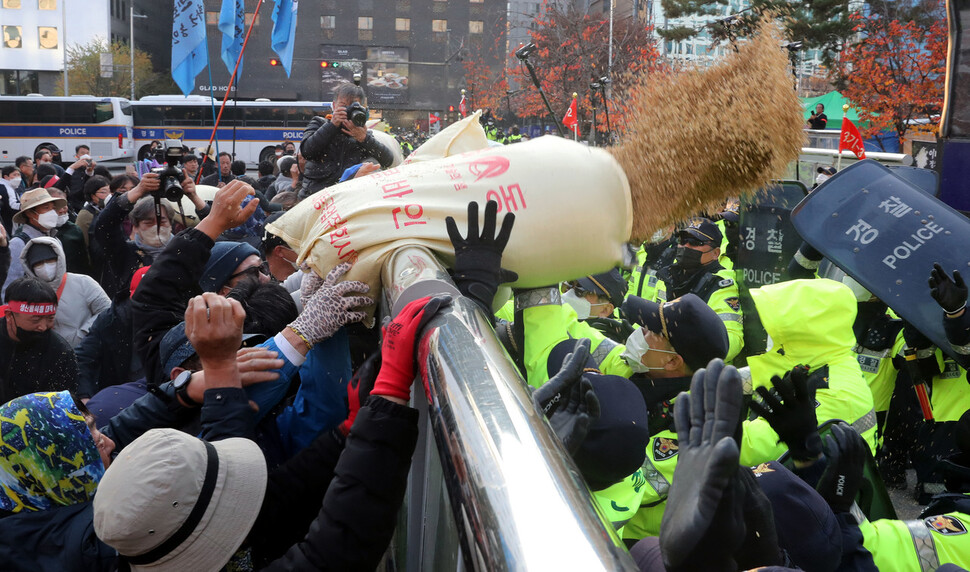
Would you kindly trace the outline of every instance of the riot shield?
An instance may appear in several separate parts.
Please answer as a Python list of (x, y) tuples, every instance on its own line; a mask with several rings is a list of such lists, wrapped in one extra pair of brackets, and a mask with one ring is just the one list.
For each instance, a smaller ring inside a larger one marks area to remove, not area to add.
[[(749, 290), (758, 287), (788, 280), (787, 265), (803, 241), (790, 221), (791, 210), (808, 194), (806, 187), (800, 181), (781, 181), (741, 200), (738, 228), (740, 238), (735, 269), (742, 314), (751, 316), (755, 309)], [(765, 348), (766, 334), (759, 320), (745, 320), (743, 333), (745, 341), (745, 348)]]
[(966, 271), (970, 263), (970, 254), (966, 247), (970, 240), (970, 221), (952, 208), (896, 175), (888, 168), (872, 160), (864, 160), (839, 172), (802, 201), (792, 212), (792, 222), (801, 237), (863, 286), (891, 307), (898, 315), (912, 324), (964, 367), (970, 364), (970, 358), (955, 353), (944, 335), (942, 310), (930, 295), (927, 281), (935, 261), (949, 272), (955, 269)]
[(895, 165), (891, 165), (887, 167), (897, 176), (907, 181), (916, 187), (933, 196), (939, 198), (940, 194), (939, 189), (939, 174), (930, 169), (911, 166)]

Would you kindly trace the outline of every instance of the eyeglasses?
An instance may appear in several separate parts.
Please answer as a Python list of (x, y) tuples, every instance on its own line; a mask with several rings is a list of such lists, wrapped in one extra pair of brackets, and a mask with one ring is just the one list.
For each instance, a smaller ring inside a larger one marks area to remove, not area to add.
[(259, 280), (260, 275), (269, 277), (269, 272), (265, 262), (258, 266), (252, 266), (242, 271), (232, 275), (229, 277), (228, 281), (242, 277), (250, 278), (254, 280)]

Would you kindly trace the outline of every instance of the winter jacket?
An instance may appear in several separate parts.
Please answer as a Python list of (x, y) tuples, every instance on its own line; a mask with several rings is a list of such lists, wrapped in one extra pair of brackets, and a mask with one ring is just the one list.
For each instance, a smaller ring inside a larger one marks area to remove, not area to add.
[(45, 283), (60, 293), (54, 325), (54, 331), (63, 337), (73, 349), (90, 330), (97, 315), (111, 306), (111, 301), (97, 282), (89, 276), (67, 272), (64, 251), (58, 238), (40, 237), (29, 241), (21, 254), (21, 261), (27, 275), (41, 280), (27, 264), (26, 260), (35, 245), (45, 244), (51, 247), (57, 255), (56, 272), (54, 279)]
[(201, 185), (217, 186), (221, 182), (227, 184), (232, 181), (237, 177), (231, 174), (222, 176), (220, 172), (216, 172), (203, 178), (200, 183)]
[(93, 168), (90, 176), (85, 170), (78, 171), (68, 168), (65, 172), (69, 177), (68, 189), (67, 194), (67, 199), (72, 211), (79, 212), (85, 203), (85, 199), (83, 193), (83, 188), (88, 179), (93, 175)]
[(50, 232), (44, 232), (29, 224), (24, 224), (10, 238), (9, 243), (9, 247), (11, 258), (10, 264), (5, 282), (3, 284), (2, 292), (5, 296), (6, 289), (10, 283), (24, 275), (24, 269), (21, 260), (21, 254), (27, 242), (32, 239), (44, 236), (56, 236), (56, 231)]
[(127, 238), (122, 225), (133, 207), (125, 194), (111, 199), (93, 222), (95, 239), (101, 250), (103, 261), (102, 277), (100, 283), (110, 299), (118, 294), (129, 290), (132, 275), (139, 267), (151, 265), (153, 257)]
[(88, 202), (84, 204), (82, 209), (78, 213), (75, 224), (80, 228), (83, 233), (86, 246), (89, 246), (89, 242), (90, 228), (96, 216), (102, 210)]
[(79, 370), (76, 395), (83, 398), (90, 398), (100, 390), (107, 387), (134, 381), (144, 376), (140, 356), (134, 351), (133, 340), (133, 327), (130, 300), (126, 295), (119, 295), (108, 309), (100, 313), (95, 319), (88, 333), (75, 348)]
[(321, 436), (308, 448), (269, 475), (262, 509), (249, 534), (256, 569), (275, 571), (314, 570), (368, 571), (375, 569), (387, 548), (396, 525), (396, 516), (402, 504), (417, 437), (418, 411), (373, 395), (359, 412), (342, 452), (337, 456), (340, 439), (339, 434), (329, 433)]
[(67, 264), (67, 271), (73, 273), (91, 276), (93, 274), (91, 269), (89, 252), (85, 235), (79, 227), (74, 223), (68, 221), (56, 229), (57, 231), (57, 238), (60, 242), (64, 250)]
[(45, 511), (19, 513), (0, 519), (0, 568), (9, 572), (36, 572), (56, 570), (60, 572), (109, 572), (115, 570), (117, 565), (117, 552), (97, 538), (93, 525), (93, 502), (53, 508)]
[(10, 185), (7, 179), (0, 179), (0, 210), (0, 219), (8, 235), (11, 235), (13, 226), (12, 217), (20, 209), (18, 189)]
[[(132, 315), (135, 326), (134, 347), (141, 357), (146, 377), (150, 387), (168, 380), (171, 372), (164, 372), (160, 357), (160, 343), (166, 332), (183, 321), (188, 301), (194, 296), (203, 294), (199, 282), (214, 243), (207, 235), (195, 229), (188, 229), (172, 238), (165, 250), (161, 252), (142, 280), (132, 299)], [(111, 205), (109, 204), (99, 219), (104, 217)]]
[(305, 197), (338, 182), (345, 169), (360, 163), (365, 159), (371, 157), (377, 160), (383, 168), (389, 168), (394, 158), (389, 148), (375, 139), (369, 129), (363, 143), (344, 133), (338, 127), (327, 119), (317, 116), (312, 118), (305, 130), (303, 139), (300, 146), (301, 152), (306, 161), (303, 184), (299, 195)]
[(52, 330), (46, 340), (28, 344), (12, 340), (8, 335), (6, 317), (0, 319), (0, 403), (5, 403), (16, 397), (30, 393), (45, 391), (60, 391), (74, 388), (77, 376), (77, 364), (74, 351), (62, 337)]

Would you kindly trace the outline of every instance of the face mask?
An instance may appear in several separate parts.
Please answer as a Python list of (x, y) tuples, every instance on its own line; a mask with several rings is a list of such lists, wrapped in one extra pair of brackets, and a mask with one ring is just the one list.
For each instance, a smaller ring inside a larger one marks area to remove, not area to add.
[(8, 179), (8, 183), (13, 187), (19, 187), (22, 181), (22, 177), (14, 177), (16, 178)]
[(152, 225), (149, 229), (139, 232), (142, 242), (149, 246), (158, 247), (166, 245), (171, 238), (171, 228), (166, 226), (160, 229), (156, 226)]
[(663, 353), (677, 354), (677, 352), (666, 350), (654, 349), (650, 347), (645, 337), (646, 328), (640, 327), (626, 339), (625, 350), (621, 353), (621, 357), (635, 373), (645, 373), (652, 370), (663, 370), (663, 367), (651, 367), (645, 366), (642, 362), (642, 358), (649, 351), (655, 351)]
[(583, 297), (577, 295), (574, 289), (570, 289), (566, 293), (562, 295), (562, 300), (571, 306), (576, 311), (578, 319), (583, 320), (589, 318), (591, 311), (591, 303)]
[(38, 216), (37, 224), (46, 230), (50, 230), (54, 228), (57, 224), (58, 215), (54, 210), (50, 210)]
[[(51, 330), (49, 329), (42, 332), (26, 330), (17, 325), (16, 330), (16, 335), (19, 342), (30, 345), (40, 343), (45, 343), (50, 338)], [(9, 315), (7, 319), (11, 319)]]
[(685, 269), (694, 269), (702, 267), (701, 258), (704, 253), (700, 251), (688, 248), (685, 246), (681, 245), (677, 247), (676, 256), (676, 265)]
[(815, 182), (820, 185), (826, 181), (830, 178), (830, 176), (822, 173), (819, 173), (816, 177)]
[(34, 274), (41, 280), (47, 282), (51, 282), (56, 278), (57, 268), (57, 262), (47, 262), (33, 267)]
[(63, 226), (69, 219), (69, 215), (65, 213), (66, 214), (60, 215), (58, 215), (57, 219), (56, 226), (59, 227)]

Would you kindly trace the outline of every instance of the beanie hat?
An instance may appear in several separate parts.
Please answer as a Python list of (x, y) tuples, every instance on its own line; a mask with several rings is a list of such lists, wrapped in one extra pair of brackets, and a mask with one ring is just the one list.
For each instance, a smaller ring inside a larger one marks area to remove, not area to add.
[(259, 255), (258, 250), (247, 243), (231, 242), (216, 242), (211, 251), (209, 261), (205, 266), (199, 284), (204, 292), (218, 292), (228, 281), (242, 261), (252, 255)]

